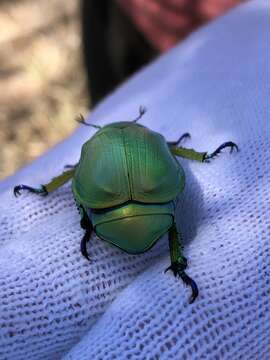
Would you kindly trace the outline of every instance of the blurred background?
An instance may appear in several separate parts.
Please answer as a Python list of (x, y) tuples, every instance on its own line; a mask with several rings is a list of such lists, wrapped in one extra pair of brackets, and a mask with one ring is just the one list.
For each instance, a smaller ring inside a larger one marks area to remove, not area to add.
[(1, 146), (0, 159), (0, 179), (12, 174), (19, 168), (29, 162), (72, 133), (78, 124), (74, 120), (79, 113), (86, 115), (99, 101), (133, 73), (176, 44), (197, 28), (225, 12), (243, 0), (85, 0), (0, 0), (0, 142)]
[(79, 20), (79, 3), (75, 0), (52, 0), (48, 1), (40, 0), (10, 0), (6, 1), (0, 0), (0, 140), (1, 147), (0, 158), (0, 179), (15, 172), (18, 168), (32, 160), (72, 132), (77, 125), (73, 119), (77, 113), (86, 113), (88, 100), (86, 90), (86, 82), (81, 61), (80, 50), (81, 44)]

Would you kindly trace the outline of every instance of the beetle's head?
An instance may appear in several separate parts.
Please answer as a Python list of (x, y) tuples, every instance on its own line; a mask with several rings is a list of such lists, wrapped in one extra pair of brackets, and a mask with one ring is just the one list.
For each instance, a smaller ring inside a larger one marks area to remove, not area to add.
[(129, 202), (112, 209), (94, 210), (91, 211), (91, 218), (96, 234), (101, 238), (113, 244), (130, 253), (140, 253), (147, 250), (172, 226), (174, 213), (174, 207), (173, 202), (162, 204), (148, 204)]
[(113, 128), (123, 129), (129, 127), (144, 127), (144, 126), (138, 123), (136, 123), (132, 121), (123, 121), (119, 122), (116, 122), (105, 125), (102, 129), (104, 129), (108, 127)]
[(145, 127), (142, 125), (137, 123), (145, 113), (146, 112), (146, 108), (142, 106), (140, 106), (139, 111), (139, 115), (134, 120), (130, 121), (124, 121), (112, 123), (105, 126), (103, 127), (109, 126), (114, 128), (118, 128), (122, 129), (128, 127)]

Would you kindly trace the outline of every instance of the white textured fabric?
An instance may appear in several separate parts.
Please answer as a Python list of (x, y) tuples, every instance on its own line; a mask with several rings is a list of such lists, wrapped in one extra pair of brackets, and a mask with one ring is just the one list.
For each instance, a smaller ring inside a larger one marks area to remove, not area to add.
[(135, 118), (140, 104), (149, 108), (141, 122), (172, 140), (188, 130), (193, 138), (185, 145), (201, 151), (212, 151), (224, 141), (231, 140), (238, 144), (242, 151), (230, 155), (226, 151), (209, 165), (179, 159), (187, 173), (187, 185), (177, 212), (177, 220), (184, 237), (185, 255), (190, 263), (187, 272), (196, 281), (199, 288), (199, 296), (192, 305), (187, 302), (191, 290), (171, 274), (163, 272), (170, 262), (166, 235), (150, 251), (142, 255), (129, 255), (93, 236), (88, 247), (92, 262), (88, 263), (80, 254), (79, 246), (82, 234), (69, 183), (46, 198), (26, 193), (17, 199), (12, 196), (11, 188), (14, 184), (23, 183), (35, 186), (46, 182), (61, 171), (64, 165), (76, 162), (83, 142), (94, 133), (94, 129), (82, 127), (71, 137), (32, 164), (1, 184), (0, 242), (0, 359), (10, 360), (31, 359), (99, 360), (118, 359), (151, 359), (268, 360), (270, 356), (270, 279), (269, 275), (270, 235), (269, 209), (270, 205), (270, 153), (269, 148), (270, 119), (270, 1), (249, 2), (201, 30), (136, 76), (104, 101), (91, 116), (91, 121), (101, 124)]

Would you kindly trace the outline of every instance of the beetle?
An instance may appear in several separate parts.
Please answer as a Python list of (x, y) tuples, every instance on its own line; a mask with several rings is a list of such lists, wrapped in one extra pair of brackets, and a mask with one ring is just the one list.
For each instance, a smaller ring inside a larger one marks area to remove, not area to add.
[(25, 185), (18, 185), (14, 187), (14, 196), (21, 195), (20, 190), (26, 190), (41, 195), (47, 195), (72, 179), (72, 189), (74, 198), (81, 216), (80, 224), (85, 232), (81, 240), (81, 253), (88, 260), (87, 244), (93, 231), (100, 238), (131, 254), (140, 254), (148, 250), (156, 243), (159, 238), (168, 232), (171, 264), (165, 271), (171, 270), (175, 277), (179, 276), (185, 284), (191, 287), (192, 293), (188, 303), (193, 303), (198, 295), (197, 283), (184, 272), (187, 267), (187, 260), (183, 255), (181, 232), (176, 227), (175, 214), (176, 205), (185, 185), (185, 174), (176, 157), (181, 157), (202, 162), (208, 162), (220, 153), (222, 149), (227, 148), (238, 151), (238, 146), (230, 141), (223, 143), (212, 153), (195, 151), (178, 145), (186, 138), (191, 136), (186, 132), (176, 141), (169, 142), (159, 133), (151, 130), (137, 122), (146, 111), (141, 106), (139, 115), (135, 120), (110, 123), (102, 127), (87, 123), (82, 116), (77, 120), (82, 124), (98, 128), (97, 132), (87, 141), (82, 146), (79, 162), (68, 169), (45, 185), (35, 188)]

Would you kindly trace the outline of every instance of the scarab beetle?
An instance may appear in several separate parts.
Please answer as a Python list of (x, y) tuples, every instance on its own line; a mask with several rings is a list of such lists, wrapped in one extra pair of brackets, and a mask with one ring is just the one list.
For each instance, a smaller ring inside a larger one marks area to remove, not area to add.
[(175, 217), (175, 211), (177, 200), (185, 185), (185, 175), (183, 169), (177, 160), (176, 156), (203, 162), (207, 162), (227, 147), (238, 150), (237, 145), (231, 141), (223, 143), (213, 153), (201, 152), (179, 146), (182, 140), (190, 136), (187, 132), (174, 142), (169, 142), (160, 134), (138, 123), (145, 111), (140, 107), (140, 114), (135, 120), (111, 123), (102, 127), (95, 125), (87, 124), (82, 117), (78, 120), (83, 124), (100, 128), (83, 146), (79, 162), (47, 184), (43, 185), (39, 188), (35, 188), (25, 185), (15, 186), (14, 191), (15, 196), (19, 195), (21, 190), (27, 190), (36, 194), (47, 195), (72, 178), (72, 191), (81, 216), (81, 227), (86, 231), (80, 243), (82, 255), (89, 260), (86, 246), (93, 230), (102, 239), (114, 245), (131, 254), (140, 254), (150, 249), (163, 234), (169, 232), (169, 241), (171, 264), (165, 271), (171, 270), (175, 276), (180, 276), (184, 283), (191, 286), (192, 294), (189, 302), (192, 303), (198, 295), (198, 289), (195, 281), (186, 274), (187, 260), (182, 253), (181, 236), (176, 226)]

